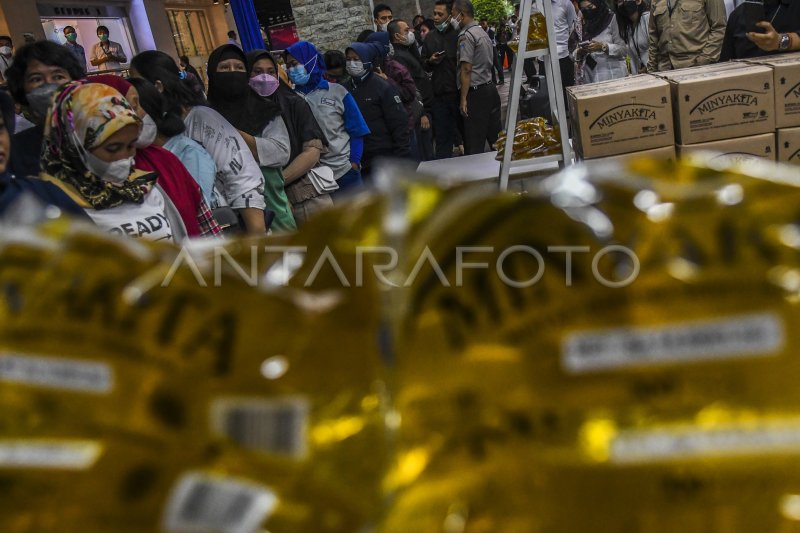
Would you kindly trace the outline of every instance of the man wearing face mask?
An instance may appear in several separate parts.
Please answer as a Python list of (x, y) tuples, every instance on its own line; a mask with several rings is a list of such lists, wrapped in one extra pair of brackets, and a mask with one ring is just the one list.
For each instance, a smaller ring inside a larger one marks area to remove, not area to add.
[(87, 66), (86, 61), (85, 50), (81, 45), (77, 43), (77, 33), (74, 27), (70, 26), (66, 26), (63, 31), (66, 40), (65, 47), (73, 53), (73, 54), (81, 65), (85, 72)]
[(484, 153), (487, 141), (490, 148), (495, 144), (501, 128), (500, 110), (501, 104), (497, 88), (491, 80), (491, 74), (493, 66), (492, 45), (487, 35), (474, 19), (474, 8), (470, 0), (456, 0), (452, 9), (452, 19), (455, 26), (460, 28), (458, 47), (460, 104), (459, 108), (464, 120), (464, 141), (465, 155)]
[(718, 61), (726, 28), (726, 13), (723, 0), (653, 0), (651, 6), (651, 15), (649, 24), (648, 72), (665, 71), (693, 66), (710, 64)]
[(800, 28), (800, 3), (789, 0), (764, 0), (764, 7), (765, 20), (758, 22), (759, 32), (748, 32), (747, 24), (743, 4), (735, 8), (729, 17), (722, 48), (720, 61), (764, 56), (793, 51), (800, 49), (800, 36), (798, 32)]
[(86, 74), (71, 52), (62, 46), (50, 41), (39, 41), (22, 47), (17, 53), (14, 62), (6, 72), (9, 90), (16, 103), (22, 106), (24, 114), (35, 126), (14, 135), (11, 148), (11, 172), (15, 175), (38, 175), (40, 168), (41, 149), (43, 140), (45, 120), (53, 95), (61, 85), (81, 78)]
[(109, 37), (109, 29), (105, 26), (100, 26), (96, 29), (99, 42), (92, 47), (91, 65), (104, 70), (122, 69), (122, 63), (128, 62), (121, 44), (110, 40)]
[(5, 80), (5, 75), (7, 70), (11, 65), (13, 61), (13, 43), (10, 37), (6, 36), (0, 36), (0, 80)]
[(459, 101), (457, 82), (457, 58), (458, 32), (451, 24), (450, 10), (451, 3), (447, 0), (436, 0), (433, 12), (435, 30), (430, 32), (424, 42), (422, 55), (424, 68), (431, 73), (432, 92), (434, 96), (431, 109), (435, 141), (435, 158), (440, 159), (452, 157), (460, 120), (458, 107)]
[(423, 66), (415, 45), (415, 35), (404, 20), (394, 20), (389, 25), (389, 33), (394, 49), (394, 60), (403, 65), (410, 73), (414, 82), (423, 106), (422, 114), (414, 125), (416, 140), (412, 138), (412, 145), (416, 141), (417, 146), (412, 148), (412, 154), (417, 147), (418, 158), (423, 161), (430, 159), (432, 155), (432, 139), (430, 135), (432, 110), (434, 97), (431, 82)]
[(387, 31), (388, 25), (393, 19), (393, 12), (390, 6), (383, 4), (378, 4), (373, 8), (374, 23), (377, 31)]

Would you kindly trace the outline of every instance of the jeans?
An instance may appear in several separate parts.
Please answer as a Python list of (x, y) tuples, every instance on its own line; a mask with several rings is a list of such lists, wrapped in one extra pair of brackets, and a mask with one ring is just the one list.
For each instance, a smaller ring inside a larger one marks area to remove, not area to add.
[(460, 115), (459, 108), (459, 98), (458, 93), (448, 93), (441, 95), (435, 96), (432, 108), (432, 119), (434, 131), (434, 136), (436, 144), (435, 151), (435, 159), (452, 158), (453, 148), (457, 138), (458, 123)]

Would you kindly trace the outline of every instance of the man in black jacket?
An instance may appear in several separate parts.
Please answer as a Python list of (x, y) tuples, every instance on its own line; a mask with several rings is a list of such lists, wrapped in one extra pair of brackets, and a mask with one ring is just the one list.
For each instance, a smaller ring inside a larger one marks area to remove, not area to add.
[(423, 47), (422, 55), (424, 67), (433, 75), (431, 79), (434, 97), (432, 107), (432, 116), (436, 143), (435, 158), (439, 159), (452, 157), (453, 147), (456, 139), (460, 121), (458, 88), (456, 83), (458, 72), (457, 56), (458, 32), (451, 24), (451, 3), (446, 0), (436, 0), (433, 13), (433, 18), (436, 28), (427, 35)]
[(406, 67), (412, 76), (424, 108), (424, 112), (415, 126), (415, 134), (419, 150), (418, 155), (421, 161), (432, 159), (433, 143), (431, 132), (431, 117), (434, 97), (431, 82), (424, 68), (415, 43), (414, 33), (405, 21), (396, 19), (388, 24), (389, 35), (394, 49), (394, 60)]

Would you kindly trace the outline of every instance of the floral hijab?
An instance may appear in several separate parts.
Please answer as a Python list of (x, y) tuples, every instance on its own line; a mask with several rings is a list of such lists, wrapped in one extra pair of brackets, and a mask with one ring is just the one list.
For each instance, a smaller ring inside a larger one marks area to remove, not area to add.
[(81, 156), (81, 147), (88, 152), (101, 144), (124, 127), (130, 125), (141, 125), (141, 121), (123, 96), (115, 88), (105, 85), (82, 80), (66, 85), (58, 92), (47, 116), (42, 154), (42, 161), (44, 177), (56, 183), (82, 205), (100, 210), (115, 207), (125, 203), (142, 203), (154, 185), (157, 176), (136, 171), (132, 168), (127, 182), (121, 186), (115, 186), (89, 171)]

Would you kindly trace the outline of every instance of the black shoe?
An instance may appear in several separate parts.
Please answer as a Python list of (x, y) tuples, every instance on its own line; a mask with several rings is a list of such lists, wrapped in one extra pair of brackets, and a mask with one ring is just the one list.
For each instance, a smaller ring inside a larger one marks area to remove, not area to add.
[(498, 82), (497, 81), (496, 85), (504, 85), (504, 80), (502, 80)]

